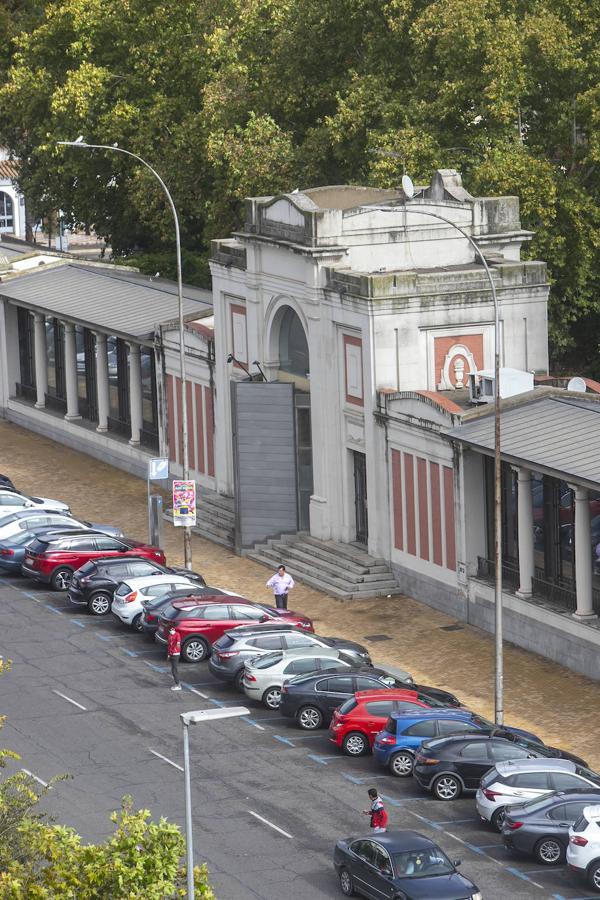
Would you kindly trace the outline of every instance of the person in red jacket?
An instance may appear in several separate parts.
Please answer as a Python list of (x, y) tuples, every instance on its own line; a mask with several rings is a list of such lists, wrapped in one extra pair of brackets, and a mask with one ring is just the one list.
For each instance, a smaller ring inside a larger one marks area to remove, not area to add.
[(179, 691), (182, 689), (180, 684), (178, 672), (178, 666), (181, 650), (181, 640), (179, 635), (175, 628), (171, 626), (168, 633), (167, 650), (167, 655), (170, 662), (172, 675), (175, 683), (171, 688), (172, 691)]
[(363, 813), (370, 816), (370, 826), (374, 833), (382, 833), (387, 831), (388, 815), (385, 809), (382, 801), (375, 788), (369, 788), (368, 793), (371, 802), (369, 809), (363, 811)]

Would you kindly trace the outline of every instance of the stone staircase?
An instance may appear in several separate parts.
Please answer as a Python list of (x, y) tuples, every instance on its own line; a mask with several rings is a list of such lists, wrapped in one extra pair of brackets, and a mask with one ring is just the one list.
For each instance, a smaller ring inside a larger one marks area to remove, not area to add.
[[(235, 522), (234, 499), (217, 493), (197, 485), (197, 524), (192, 528), (192, 532), (214, 542), (230, 548), (234, 548), (234, 528)], [(173, 519), (172, 510), (168, 509), (164, 514), (164, 518), (172, 523)]]
[(382, 597), (402, 593), (384, 559), (372, 557), (358, 545), (316, 540), (307, 533), (301, 532), (293, 535), (283, 535), (244, 553), (249, 558), (275, 571), (279, 564), (284, 564), (294, 579), (321, 590), (342, 601)]

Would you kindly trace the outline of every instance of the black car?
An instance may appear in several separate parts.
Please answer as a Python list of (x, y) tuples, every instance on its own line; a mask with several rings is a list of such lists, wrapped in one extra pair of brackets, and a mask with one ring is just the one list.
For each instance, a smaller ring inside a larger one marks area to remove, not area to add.
[(199, 573), (192, 572), (182, 567), (169, 567), (142, 557), (130, 557), (126, 558), (110, 558), (87, 562), (74, 573), (69, 586), (67, 598), (75, 605), (86, 605), (92, 615), (106, 615), (110, 610), (115, 589), (121, 581), (131, 578), (165, 574), (184, 575), (203, 587), (206, 583)]
[(304, 730), (314, 730), (328, 724), (335, 709), (358, 691), (391, 688), (406, 688), (418, 691), (433, 705), (442, 706), (443, 702), (431, 696), (430, 692), (446, 694), (429, 688), (400, 680), (381, 668), (364, 666), (350, 669), (342, 674), (322, 672), (318, 674), (301, 675), (289, 680), (282, 686), (280, 713), (295, 719)]
[(502, 828), (503, 843), (507, 849), (533, 856), (541, 865), (558, 865), (564, 863), (569, 840), (569, 829), (583, 813), (584, 807), (600, 803), (600, 790), (586, 790), (577, 790), (558, 791), (528, 801), (522, 804), (512, 805), (507, 809)]
[(221, 680), (236, 684), (239, 689), (243, 690), (242, 680), (245, 663), (253, 657), (269, 653), (293, 649), (324, 648), (339, 649), (344, 651), (345, 657), (351, 664), (359, 666), (370, 665), (371, 661), (368, 650), (363, 646), (353, 641), (342, 638), (320, 636), (293, 625), (284, 623), (275, 623), (271, 625), (251, 625), (237, 627), (228, 631), (214, 642), (213, 649), (208, 665), (211, 673)]
[[(143, 633), (153, 637), (157, 630), (161, 616), (167, 614), (175, 608), (169, 605), (175, 600), (188, 598), (192, 595), (189, 588), (179, 588), (162, 596), (142, 601), (143, 610), (141, 624)], [(216, 588), (208, 586), (193, 589), (193, 597), (225, 595), (226, 592)]]
[(390, 831), (385, 833), (361, 836), (338, 841), (334, 850), (334, 866), (339, 878), (341, 891), (346, 896), (352, 896), (356, 893), (373, 898), (389, 898), (393, 900), (463, 900), (467, 898), (481, 900), (481, 895), (476, 885), (456, 871), (461, 860), (451, 861), (440, 847), (422, 834), (412, 831)]

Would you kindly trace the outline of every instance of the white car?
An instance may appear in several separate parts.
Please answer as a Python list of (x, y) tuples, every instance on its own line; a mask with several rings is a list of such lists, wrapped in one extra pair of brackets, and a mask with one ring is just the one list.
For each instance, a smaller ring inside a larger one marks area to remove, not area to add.
[(174, 590), (189, 587), (192, 594), (199, 585), (186, 577), (173, 574), (156, 575), (131, 578), (127, 582), (123, 582), (116, 588), (111, 608), (112, 612), (122, 623), (130, 626), (138, 631), (142, 631), (142, 625), (143, 601), (162, 596)]
[(590, 886), (600, 893), (600, 805), (591, 805), (585, 807), (581, 816), (569, 829), (569, 841), (566, 858), (569, 868), (578, 874), (586, 878)]
[(32, 497), (5, 489), (0, 488), (0, 515), (7, 514), (21, 509), (30, 508), (39, 510), (48, 509), (57, 511), (70, 512), (70, 507), (63, 502), (47, 498)]
[(14, 513), (3, 517), (0, 521), (0, 541), (6, 540), (25, 531), (47, 527), (47, 531), (51, 531), (53, 527), (62, 528), (67, 527), (73, 529), (88, 527), (68, 516), (48, 511), (33, 511), (29, 514)]
[(356, 663), (345, 656), (343, 650), (313, 646), (295, 650), (278, 651), (255, 657), (245, 663), (244, 675), (242, 683), (244, 691), (249, 698), (260, 701), (269, 709), (277, 709), (281, 701), (281, 688), (285, 681), (298, 675), (307, 674), (320, 670), (333, 668), (339, 670), (352, 667)]
[(568, 759), (533, 758), (526, 760), (514, 760), (498, 763), (482, 778), (476, 794), (476, 804), (480, 817), (501, 831), (506, 808), (513, 804), (520, 804), (556, 790), (593, 789), (600, 788), (600, 776)]

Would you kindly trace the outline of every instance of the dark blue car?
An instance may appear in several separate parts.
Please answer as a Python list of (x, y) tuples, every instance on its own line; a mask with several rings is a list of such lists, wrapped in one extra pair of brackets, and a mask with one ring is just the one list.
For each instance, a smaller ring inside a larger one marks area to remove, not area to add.
[[(372, 754), (378, 763), (390, 768), (391, 773), (400, 777), (409, 777), (413, 771), (415, 753), (424, 741), (457, 733), (480, 732), (492, 733), (496, 726), (482, 717), (466, 710), (438, 709), (417, 714), (411, 713), (394, 713), (389, 717), (385, 728), (376, 737)], [(539, 743), (543, 743), (538, 737), (529, 732), (503, 725), (505, 731), (523, 735)]]
[(338, 841), (334, 851), (334, 866), (338, 875), (341, 891), (346, 896), (352, 896), (357, 893), (370, 898), (384, 898), (408, 900), (482, 900), (482, 896), (475, 884), (457, 872), (458, 860), (451, 862), (441, 848), (422, 834), (412, 831), (392, 831), (380, 834), (371, 834)]

